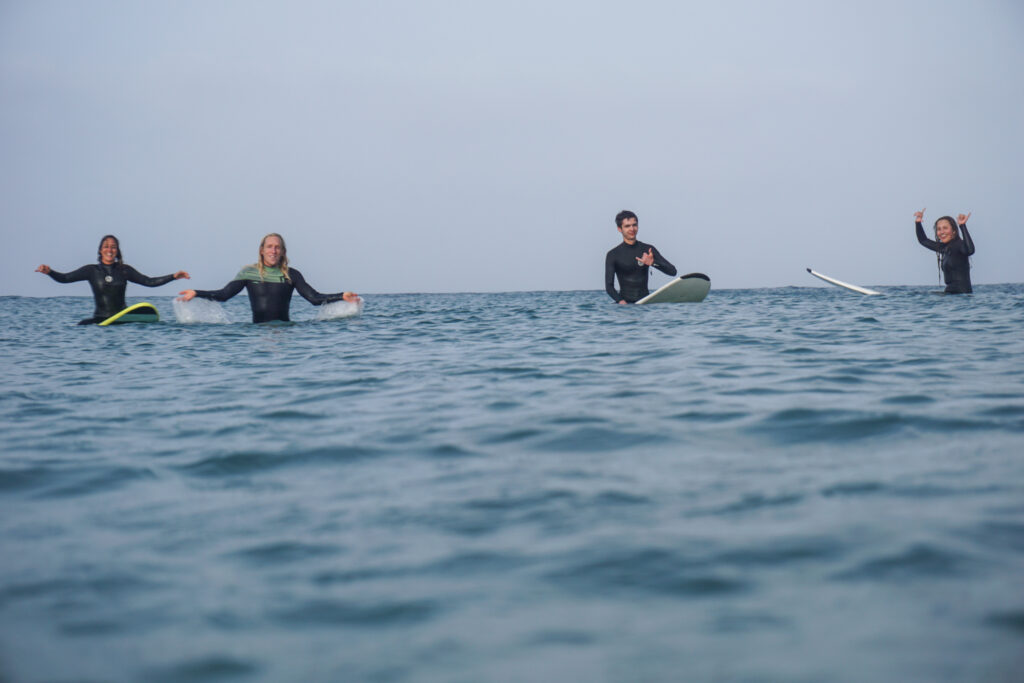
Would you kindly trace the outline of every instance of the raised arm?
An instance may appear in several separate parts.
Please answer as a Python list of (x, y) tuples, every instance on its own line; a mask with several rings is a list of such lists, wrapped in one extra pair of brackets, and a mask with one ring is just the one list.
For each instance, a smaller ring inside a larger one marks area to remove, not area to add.
[(921, 245), (933, 251), (940, 251), (943, 247), (942, 243), (929, 239), (926, 235), (922, 223), (918, 220), (915, 224), (917, 239)]
[(925, 209), (914, 213), (916, 235), (918, 240), (921, 245), (933, 251), (940, 251), (944, 246), (939, 242), (930, 239), (926, 236), (922, 223)]
[(967, 228), (967, 221), (971, 215), (969, 212), (967, 215), (959, 214), (957, 218), (965, 253), (969, 256), (975, 254), (975, 247), (973, 241)]

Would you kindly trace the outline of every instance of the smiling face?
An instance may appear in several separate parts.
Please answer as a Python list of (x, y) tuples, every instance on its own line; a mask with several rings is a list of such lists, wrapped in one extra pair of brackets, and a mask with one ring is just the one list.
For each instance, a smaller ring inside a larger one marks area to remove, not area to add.
[(943, 243), (948, 243), (953, 240), (956, 234), (954, 227), (948, 219), (940, 219), (935, 226), (935, 233), (938, 240)]
[(259, 252), (264, 266), (269, 267), (275, 267), (279, 265), (284, 252), (283, 241), (275, 235), (269, 235), (264, 240)]
[(635, 218), (625, 218), (622, 222), (618, 229), (622, 235), (624, 240), (627, 244), (635, 244), (638, 230), (638, 220)]
[(111, 265), (115, 263), (119, 255), (119, 246), (117, 240), (112, 237), (107, 237), (102, 241), (99, 249), (100, 261), (106, 265)]

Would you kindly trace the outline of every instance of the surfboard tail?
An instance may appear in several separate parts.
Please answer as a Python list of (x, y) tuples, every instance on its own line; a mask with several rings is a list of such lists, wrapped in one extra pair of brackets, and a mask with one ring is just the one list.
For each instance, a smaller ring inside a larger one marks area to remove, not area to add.
[(844, 282), (818, 272), (808, 267), (806, 271), (813, 276), (835, 286), (866, 295), (879, 295), (882, 293), (877, 291)]
[(636, 304), (675, 303), (696, 303), (704, 300), (710, 289), (710, 277), (701, 273), (692, 273), (675, 279), (636, 302)]

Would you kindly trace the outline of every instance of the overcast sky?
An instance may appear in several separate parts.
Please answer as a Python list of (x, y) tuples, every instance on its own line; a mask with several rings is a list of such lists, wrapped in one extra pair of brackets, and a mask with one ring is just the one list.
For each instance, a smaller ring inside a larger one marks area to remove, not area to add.
[[(94, 261), (100, 236), (118, 234), (128, 263), (150, 276), (188, 269), (192, 288), (218, 289), (255, 258), (259, 239), (271, 230), (285, 235), (291, 261), (319, 291), (353, 290), (361, 293), (602, 289), (604, 253), (621, 240), (612, 219), (627, 207), (640, 215), (640, 239), (652, 243), (683, 272), (702, 271), (722, 288), (821, 284), (805, 273), (806, 266), (866, 286), (938, 283), (935, 258), (915, 242), (912, 213), (927, 206), (927, 225), (943, 214), (972, 211), (974, 283), (1024, 282), (1024, 248), (1019, 201), (1024, 192), (1024, 6), (1020, 0), (925, 0), (657, 2), (542, 1), (338, 2), (0, 0), (0, 218), (9, 265), (0, 271), (0, 295), (88, 295), (87, 284), (59, 285), (32, 270), (43, 262), (63, 272)], [(179, 282), (153, 292), (171, 294)]]

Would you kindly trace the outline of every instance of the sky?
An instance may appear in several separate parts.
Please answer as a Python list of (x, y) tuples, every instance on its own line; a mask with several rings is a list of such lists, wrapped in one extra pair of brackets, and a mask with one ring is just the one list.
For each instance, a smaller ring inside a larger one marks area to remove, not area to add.
[[(972, 212), (974, 283), (1024, 282), (1024, 239), (1015, 206), (1024, 190), (1024, 4), (1018, 0), (607, 2), (601, 0), (260, 2), (255, 0), (97, 1), (0, 0), (0, 227), (11, 262), (0, 273), (0, 295), (89, 295), (86, 283), (60, 285), (33, 270), (42, 263), (64, 272), (95, 261), (100, 237), (118, 235), (127, 262), (149, 276), (187, 269), (193, 278), (152, 292), (220, 288), (255, 257), (263, 234), (282, 233), (291, 262), (317, 290), (366, 293), (602, 290), (604, 254), (621, 241), (613, 217), (622, 208), (638, 213), (641, 240), (653, 244), (682, 272), (704, 272), (716, 288), (818, 286), (805, 267), (862, 285), (938, 285), (937, 261), (914, 238), (913, 213), (924, 208), (927, 226), (942, 215)], [(133, 285), (129, 297), (148, 292)]]

